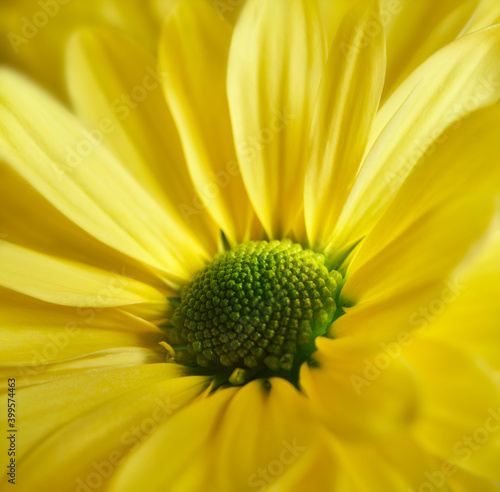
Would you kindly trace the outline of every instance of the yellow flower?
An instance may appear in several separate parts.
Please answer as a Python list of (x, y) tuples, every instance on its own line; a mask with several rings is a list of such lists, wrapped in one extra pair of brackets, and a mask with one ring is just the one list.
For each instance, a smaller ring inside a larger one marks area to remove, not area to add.
[[(497, 1), (360, 0), (355, 2), (312, 0), (178, 1), (164, 23), (157, 58), (133, 32), (142, 21), (129, 17), (123, 33), (100, 21), (73, 34), (65, 50), (65, 81), (72, 111), (27, 77), (7, 67), (0, 70), (0, 156), (4, 161), (0, 191), (0, 313), (2, 342), (2, 397), (8, 431), (1, 490), (15, 483), (19, 491), (319, 491), (498, 491), (500, 443), (499, 284), (500, 231), (498, 227), (500, 82), (500, 10)], [(90, 23), (95, 12), (53, 34), (61, 40), (75, 26)], [(60, 79), (39, 78), (60, 95)], [(37, 74), (29, 58), (15, 64)]]

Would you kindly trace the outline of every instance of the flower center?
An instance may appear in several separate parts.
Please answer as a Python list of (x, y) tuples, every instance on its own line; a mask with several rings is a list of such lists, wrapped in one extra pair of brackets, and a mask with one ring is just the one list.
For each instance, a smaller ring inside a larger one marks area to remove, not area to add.
[(172, 320), (178, 338), (182, 339), (190, 355), (196, 359), (197, 365), (217, 369), (226, 368), (233, 371), (229, 379), (233, 384), (239, 384), (262, 372), (274, 374), (290, 371), (309, 358), (314, 349), (314, 338), (325, 333), (335, 317), (337, 307), (338, 285), (342, 278), (338, 272), (328, 270), (324, 265), (324, 257), (288, 240), (276, 241), (247, 242), (229, 251), (219, 254), (204, 268), (198, 272), (182, 292), (180, 305), (176, 308)]

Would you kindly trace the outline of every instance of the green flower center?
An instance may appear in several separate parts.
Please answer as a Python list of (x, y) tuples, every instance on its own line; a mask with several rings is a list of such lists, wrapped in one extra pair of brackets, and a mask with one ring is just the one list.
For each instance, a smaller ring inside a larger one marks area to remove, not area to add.
[(279, 374), (300, 366), (315, 351), (314, 338), (325, 333), (335, 317), (337, 310), (336, 300), (342, 276), (337, 272), (328, 270), (324, 265), (324, 257), (288, 240), (276, 241), (247, 242), (229, 251), (219, 254), (204, 268), (198, 272), (182, 292), (180, 305), (176, 308), (172, 320), (176, 333), (176, 338), (181, 340), (197, 365), (218, 370), (223, 369), (231, 371), (229, 379), (233, 384), (240, 384), (258, 374)]

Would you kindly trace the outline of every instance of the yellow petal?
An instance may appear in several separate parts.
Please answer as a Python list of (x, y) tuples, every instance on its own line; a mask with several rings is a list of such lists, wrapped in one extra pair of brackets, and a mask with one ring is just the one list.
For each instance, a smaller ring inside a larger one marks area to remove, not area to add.
[(241, 179), (234, 147), (226, 90), (226, 68), (232, 27), (225, 19), (220, 19), (213, 5), (205, 0), (195, 0), (190, 2), (179, 2), (165, 24), (160, 49), (160, 61), (166, 97), (179, 130), (187, 162), (201, 202), (192, 200), (185, 205), (196, 211), (205, 209), (212, 215), (231, 243), (248, 240), (253, 212)]
[[(40, 491), (40, 484), (50, 483), (54, 490), (72, 490), (83, 484), (92, 484), (96, 475), (104, 482), (116, 469), (128, 452), (143, 441), (182, 407), (197, 397), (208, 385), (209, 379), (203, 376), (175, 377), (164, 370), (164, 379), (153, 378), (143, 381), (141, 387), (137, 386), (137, 377), (133, 377), (133, 384), (124, 392), (109, 392), (106, 399), (95, 396), (104, 389), (111, 390), (115, 381), (101, 376), (101, 381), (95, 381), (93, 386), (88, 378), (81, 382), (71, 378), (62, 380), (57, 398), (45, 398), (58, 402), (54, 404), (41, 405), (36, 397), (36, 387), (17, 392), (18, 406), (26, 409), (19, 413), (19, 420), (30, 423), (23, 428), (30, 433), (29, 443), (25, 441), (23, 455), (18, 462), (18, 474), (23, 477), (23, 491)], [(48, 395), (47, 391), (56, 391), (55, 385), (45, 385), (41, 395)], [(68, 406), (80, 406), (77, 412), (67, 410)], [(81, 401), (85, 398), (92, 401), (92, 406), (86, 405)], [(126, 369), (115, 370), (115, 376), (119, 377)], [(59, 463), (60, 467), (50, 466), (50, 463)], [(37, 441), (32, 440), (34, 434), (38, 437)], [(43, 427), (43, 434), (36, 425)], [(73, 394), (73, 399), (68, 399), (69, 394)]]
[[(87, 325), (106, 330), (125, 331), (130, 331), (137, 334), (158, 332), (158, 327), (153, 323), (130, 312), (132, 306), (116, 308), (76, 308), (72, 306), (65, 306), (48, 303), (0, 286), (0, 312), (5, 323), (28, 328), (41, 328), (51, 326), (47, 324), (50, 320), (52, 325), (62, 326), (68, 324), (80, 326)], [(163, 314), (167, 319), (171, 317), (174, 308), (170, 305)], [(79, 322), (74, 322), (77, 317)], [(18, 315), (22, 311), (22, 316)]]
[(478, 362), (467, 350), (459, 351), (445, 342), (434, 341), (422, 336), (410, 346), (406, 355), (416, 372), (420, 381), (422, 394), (422, 417), (414, 427), (414, 435), (430, 452), (472, 473), (494, 480), (500, 480), (500, 471), (498, 467), (498, 458), (500, 451), (500, 391)]
[(163, 318), (162, 313), (168, 312), (168, 302), (164, 296), (155, 289), (137, 281), (119, 274), (35, 252), (25, 248), (3, 241), (0, 244), (0, 256), (2, 260), (2, 267), (0, 271), (0, 285), (47, 302), (67, 306), (101, 308), (123, 306), (134, 304), (143, 304), (146, 312), (155, 311), (158, 318)]
[(312, 148), (306, 175), (305, 188), (305, 213), (309, 244), (320, 249), (328, 244), (333, 227), (338, 219), (363, 157), (371, 124), (377, 110), (384, 82), (385, 64), (385, 40), (382, 28), (374, 37), (371, 30), (375, 21), (382, 25), (378, 0), (360, 2), (358, 7), (351, 10), (344, 18), (331, 48), (319, 90), (312, 124), (311, 141)]
[(467, 31), (469, 33), (500, 22), (500, 4), (495, 0), (481, 0), (478, 6), (470, 23), (467, 27)]
[[(188, 375), (189, 371), (181, 366), (166, 363), (143, 365), (121, 368), (109, 367), (105, 364), (96, 370), (90, 370), (85, 368), (73, 373), (63, 371), (58, 374), (40, 373), (26, 377), (14, 372), (10, 375), (16, 377), (16, 386), (19, 391), (19, 396), (24, 404), (20, 411), (24, 420), (23, 425), (33, 433), (26, 435), (25, 446), (19, 451), (23, 455), (29, 452), (31, 446), (42, 439), (51, 430), (68, 423), (89, 411), (98, 408), (110, 400), (148, 385)], [(46, 398), (46, 391), (57, 392), (58, 398)]]
[[(301, 469), (306, 458), (314, 449), (318, 433), (318, 426), (307, 401), (291, 384), (280, 378), (274, 378), (269, 381), (270, 387), (266, 388), (260, 380), (245, 385), (229, 404), (221, 426), (215, 435), (213, 445), (217, 452), (212, 461), (215, 470), (214, 483), (216, 490), (253, 490), (259, 482), (267, 481), (265, 475), (258, 472), (263, 468), (271, 480), (276, 474), (284, 477), (292, 468)], [(216, 463), (227, 462), (227, 468), (215, 467)], [(243, 420), (246, 426), (240, 425)]]
[[(378, 245), (382, 242), (385, 231), (390, 231), (389, 220), (379, 223), (373, 232), (360, 247), (350, 266), (346, 275), (347, 279), (342, 292), (342, 298), (358, 305), (380, 302), (426, 287), (430, 288), (435, 285), (441, 285), (485, 232), (493, 215), (493, 204), (487, 199), (472, 199), (452, 202), (448, 205), (431, 210), (410, 225), (388, 244), (379, 250)], [(372, 257), (372, 251), (377, 251)]]
[(499, 492), (500, 488), (500, 483), (487, 480), (459, 469), (455, 468), (456, 472), (449, 480), (453, 492), (475, 492), (479, 491), (484, 492)]
[(396, 1), (392, 0), (383, 0), (383, 10), (385, 22), (388, 27), (388, 38), (387, 42), (388, 54), (388, 67), (386, 84), (384, 90), (384, 99), (394, 92), (401, 83), (424, 61), (441, 48), (458, 37), (471, 19), (480, 0), (442, 0), (438, 3), (431, 0), (421, 0), (417, 1), (407, 0)]
[(321, 417), (335, 434), (347, 440), (374, 438), (394, 434), (409, 426), (417, 413), (417, 388), (415, 378), (409, 367), (402, 358), (392, 359), (386, 354), (380, 353), (375, 345), (369, 345), (361, 338), (348, 337), (334, 340), (321, 337), (316, 340), (318, 350), (313, 355), (319, 366), (309, 367), (306, 363), (301, 367), (300, 382), (301, 386), (312, 401)]
[(74, 261), (92, 265), (99, 268), (115, 271), (165, 291), (169, 297), (178, 295), (175, 290), (166, 286), (164, 281), (142, 263), (106, 245), (79, 227), (65, 216), (39, 193), (15, 171), (4, 163), (0, 163), (0, 238), (34, 250), (40, 252)]
[[(350, 490), (344, 487), (339, 483), (340, 467), (337, 456), (325, 442), (327, 439), (322, 439), (323, 435), (330, 434), (324, 429), (318, 443), (309, 444), (307, 451), (301, 457), (300, 462), (295, 466), (295, 462), (290, 464), (286, 471), (277, 477), (271, 476), (273, 482), (269, 484), (262, 478), (253, 482), (254, 487), (249, 490), (255, 490), (257, 484), (262, 487), (266, 486), (266, 491), (273, 492), (298, 492), (306, 490), (314, 491), (329, 490)], [(277, 465), (273, 462), (273, 470)]]
[[(360, 5), (364, 0), (338, 0), (334, 1), (328, 0), (317, 0), (322, 21), (325, 31), (327, 39), (327, 45), (330, 46), (335, 38), (339, 25), (348, 11), (356, 5)], [(374, 15), (377, 15), (376, 11)]]
[[(65, 378), (80, 374), (82, 370), (91, 371), (147, 365), (165, 363), (165, 351), (158, 351), (159, 344), (156, 349), (137, 347), (126, 347), (110, 348), (91, 352), (92, 346), (86, 343), (87, 353), (82, 355), (56, 362), (50, 362), (43, 360), (41, 364), (39, 359), (41, 352), (35, 352), (35, 356), (29, 365), (19, 366), (15, 373), (21, 377), (21, 383), (24, 387), (53, 381), (57, 378)], [(4, 367), (2, 373), (13, 376), (12, 368)], [(96, 333), (96, 345), (105, 338), (102, 334)], [(80, 336), (78, 340), (86, 338)]]
[(197, 242), (201, 242), (207, 250), (206, 256), (213, 256), (220, 236), (217, 229), (205, 210), (197, 210), (195, 214), (183, 213), (182, 205), (193, 207), (193, 185), (187, 169), (178, 133), (165, 101), (161, 86), (162, 77), (158, 69), (156, 59), (126, 37), (112, 31), (92, 29), (81, 30), (73, 36), (67, 50), (67, 72), (68, 88), (75, 110), (91, 131), (102, 132), (104, 142), (133, 174), (135, 178), (160, 200), (167, 210), (172, 220), (169, 233), (178, 240), (170, 247), (186, 248), (191, 246), (193, 255), (200, 254)]
[(464, 348), (480, 357), (484, 358), (495, 370), (500, 371), (500, 359), (498, 355), (498, 349), (500, 342), (500, 331), (497, 326), (500, 318), (500, 306), (498, 302), (500, 294), (500, 233), (496, 232), (487, 241), (475, 259), (468, 264), (457, 276), (455, 289), (446, 291), (443, 296), (420, 312), (417, 321), (420, 328), (429, 327), (429, 335), (442, 340), (447, 340), (458, 347)]
[(160, 350), (158, 343), (164, 338), (161, 333), (135, 334), (128, 332), (121, 332), (114, 330), (107, 330), (88, 328), (83, 329), (77, 326), (34, 328), (21, 328), (17, 326), (4, 326), (2, 336), (6, 351), (2, 356), (3, 365), (14, 365), (25, 366), (25, 370), (21, 368), (18, 372), (29, 374), (48, 369), (48, 365), (59, 360), (68, 360), (84, 356), (91, 353), (119, 347), (141, 347), (156, 348), (157, 359), (165, 358), (166, 353)]
[(372, 129), (368, 148), (373, 147), (368, 154), (358, 176), (337, 227), (336, 236), (332, 248), (351, 244), (361, 239), (368, 231), (390, 202), (399, 186), (422, 156), (435, 142), (446, 128), (473, 111), (497, 101), (500, 95), (500, 26), (480, 31), (461, 38), (445, 47), (427, 60), (404, 82), (381, 109), (377, 115)]
[(189, 247), (184, 257), (180, 248), (169, 248), (170, 244), (177, 239), (171, 237), (169, 230), (172, 220), (161, 206), (99, 142), (98, 137), (92, 137), (73, 116), (49, 96), (23, 77), (5, 68), (0, 74), (0, 99), (2, 103), (0, 114), (0, 126), (2, 130), (0, 141), (2, 155), (21, 175), (62, 212), (81, 227), (105, 243), (168, 274), (173, 279), (190, 277), (189, 268), (202, 267), (197, 259), (189, 254)]
[(224, 0), (209, 0), (213, 7), (216, 11), (221, 20), (226, 19), (230, 22), (234, 24), (237, 20), (247, 0), (234, 0), (230, 1)]
[(37, 3), (30, 0), (2, 0), (0, 7), (0, 30), (3, 34), (0, 43), (0, 56), (4, 62), (21, 70), (38, 81), (62, 99), (66, 99), (67, 95), (64, 80), (64, 49), (68, 38), (74, 30), (86, 25), (111, 26), (125, 31), (153, 53), (158, 42), (160, 17), (153, 8), (153, 0), (91, 0), (80, 2), (53, 0), (43, 0)]
[(325, 44), (317, 4), (308, 0), (248, 0), (236, 25), (231, 45), (228, 67), (228, 95), (237, 151), (244, 181), (257, 214), (269, 237), (283, 237), (289, 233), (303, 206), (303, 183), (307, 160), (307, 148), (315, 100), (325, 60)]
[(120, 30), (125, 34), (131, 37), (142, 46), (149, 51), (154, 54), (156, 53), (160, 32), (161, 22), (162, 18), (155, 7), (155, 0), (131, 0), (124, 2), (121, 0), (100, 0), (102, 3), (101, 11), (104, 18), (103, 25), (107, 27), (109, 25)]
[[(331, 443), (337, 457), (339, 481), (338, 490), (352, 490), (358, 492), (388, 491), (395, 492), (417, 492), (426, 490), (423, 484), (429, 480), (429, 475), (435, 477), (440, 471), (441, 463), (435, 465), (430, 457), (415, 441), (409, 433), (404, 433), (399, 436), (382, 440), (369, 442), (350, 442), (334, 440)], [(446, 475), (442, 484), (446, 482)]]
[[(270, 387), (265, 387), (262, 381), (254, 381), (237, 390), (224, 390), (187, 408), (162, 426), (157, 433), (124, 463), (111, 489), (123, 491), (134, 490), (141, 481), (140, 474), (153, 475), (148, 483), (149, 491), (161, 491), (168, 484), (172, 490), (200, 490), (193, 487), (194, 478), (189, 487), (185, 487), (187, 477), (196, 477), (197, 486), (204, 481), (211, 484), (212, 490), (249, 491), (271, 483), (278, 475), (284, 479), (289, 472), (296, 476), (300, 468), (311, 465), (310, 458), (316, 452), (317, 428), (306, 399), (289, 383), (280, 378), (269, 380)], [(170, 467), (161, 467), (160, 462), (168, 462)], [(199, 462), (204, 462), (206, 467), (198, 468)], [(191, 439), (183, 438), (188, 433)]]
[(352, 307), (344, 308), (345, 314), (336, 320), (330, 328), (330, 336), (335, 337), (354, 335), (360, 335), (371, 341), (379, 344), (380, 351), (393, 349), (396, 353), (400, 353), (402, 348), (413, 340), (413, 331), (421, 327), (421, 317), (419, 310), (428, 306), (436, 299), (440, 299), (449, 295), (453, 296), (456, 291), (455, 285), (450, 279), (432, 284), (423, 284), (414, 289), (407, 290), (399, 294), (395, 292), (389, 297), (371, 302), (361, 303)]
[(395, 197), (375, 228), (371, 231), (366, 240), (367, 244), (363, 248), (364, 253), (373, 256), (426, 212), (433, 208), (467, 195), (479, 195), (497, 193), (500, 189), (500, 169), (494, 161), (500, 153), (500, 141), (497, 134), (493, 129), (500, 126), (500, 104), (476, 111), (447, 130), (413, 168), (402, 184)]
[[(44, 302), (18, 295), (11, 295), (12, 292), (1, 290), (2, 299), (0, 303), (0, 320), (2, 327), (3, 346), (2, 361), (4, 366), (23, 366), (18, 372), (28, 375), (46, 371), (56, 362), (78, 358), (94, 352), (121, 347), (146, 347), (155, 354), (157, 359), (165, 358), (165, 352), (157, 345), (164, 337), (161, 331), (153, 325), (130, 314), (113, 309), (79, 308), (72, 308), (49, 305)], [(150, 358), (150, 354), (142, 354)]]
[(206, 486), (209, 470), (207, 460), (211, 453), (205, 448), (212, 438), (214, 432), (230, 401), (239, 390), (238, 388), (230, 388), (218, 392), (208, 398), (195, 402), (177, 414), (154, 432), (148, 440), (141, 445), (132, 453), (127, 456), (112, 479), (109, 490), (113, 492), (121, 492), (136, 491), (144, 486), (144, 477), (147, 477), (147, 486), (149, 492), (163, 492), (167, 486), (172, 490), (192, 491), (201, 490)]

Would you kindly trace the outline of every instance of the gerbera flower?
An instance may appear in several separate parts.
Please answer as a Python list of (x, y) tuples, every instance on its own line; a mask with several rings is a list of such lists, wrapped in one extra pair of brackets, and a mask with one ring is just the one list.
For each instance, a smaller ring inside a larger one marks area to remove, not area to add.
[(0, 72), (0, 154), (3, 159), (0, 266), (2, 337), (7, 350), (2, 354), (3, 394), (8, 417), (8, 447), (3, 489), (15, 483), (21, 491), (238, 491), (250, 490), (419, 491), (444, 490), (478, 492), (498, 490), (500, 439), (500, 368), (498, 360), (499, 231), (498, 224), (500, 89), (500, 31), (498, 2), (409, 2), (362, 0), (354, 4), (305, 0), (257, 0), (217, 2), (179, 1), (163, 25), (158, 58), (122, 32), (102, 27), (81, 29), (71, 38), (66, 51), (66, 84), (72, 111), (25, 76), (5, 67)]

